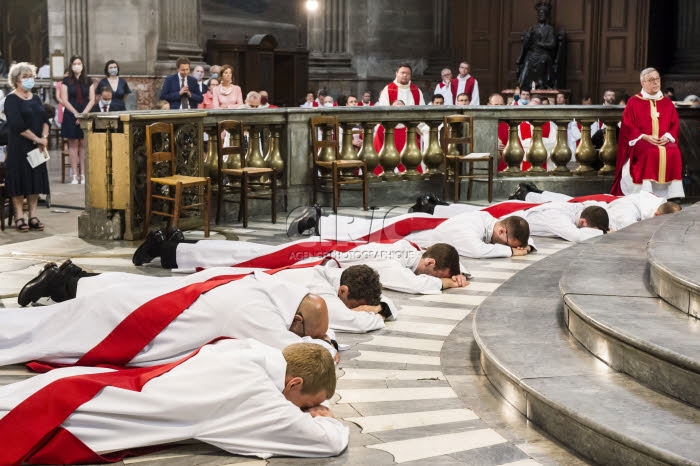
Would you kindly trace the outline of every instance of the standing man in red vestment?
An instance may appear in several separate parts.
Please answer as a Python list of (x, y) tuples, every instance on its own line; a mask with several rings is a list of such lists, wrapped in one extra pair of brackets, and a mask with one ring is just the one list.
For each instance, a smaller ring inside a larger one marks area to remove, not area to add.
[(480, 104), (478, 83), (476, 79), (469, 74), (470, 70), (470, 65), (466, 62), (461, 62), (459, 66), (459, 73), (457, 77), (453, 79), (451, 85), (452, 95), (457, 96), (462, 93), (466, 93), (470, 98), (470, 105), (478, 106)]
[(610, 194), (625, 195), (644, 190), (665, 198), (685, 198), (682, 183), (682, 160), (678, 145), (679, 133), (679, 118), (674, 105), (661, 91), (660, 75), (655, 68), (647, 68), (640, 73), (642, 92), (630, 98), (624, 111), (622, 118), (618, 149), (615, 182)]
[(377, 105), (390, 106), (397, 100), (403, 101), (406, 106), (417, 105), (426, 105), (421, 91), (418, 87), (411, 83), (412, 69), (409, 64), (404, 63), (397, 67), (395, 80), (388, 84), (381, 92)]

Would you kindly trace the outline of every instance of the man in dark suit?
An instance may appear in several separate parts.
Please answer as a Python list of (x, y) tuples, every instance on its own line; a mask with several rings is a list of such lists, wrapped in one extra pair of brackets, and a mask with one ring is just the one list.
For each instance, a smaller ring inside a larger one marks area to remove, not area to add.
[(204, 68), (200, 65), (195, 65), (192, 75), (196, 80), (198, 89), (203, 96), (208, 90), (208, 85), (203, 81), (204, 75)]
[(106, 85), (98, 89), (99, 101), (92, 107), (91, 112), (101, 112), (118, 111), (122, 111), (126, 110), (124, 104), (121, 102), (116, 101), (112, 101), (112, 97), (113, 91), (109, 85)]
[(169, 102), (171, 110), (180, 109), (196, 109), (199, 103), (203, 102), (203, 97), (195, 78), (189, 75), (190, 71), (190, 62), (186, 57), (181, 57), (176, 60), (177, 73), (167, 76), (164, 82), (162, 90), (159, 98)]

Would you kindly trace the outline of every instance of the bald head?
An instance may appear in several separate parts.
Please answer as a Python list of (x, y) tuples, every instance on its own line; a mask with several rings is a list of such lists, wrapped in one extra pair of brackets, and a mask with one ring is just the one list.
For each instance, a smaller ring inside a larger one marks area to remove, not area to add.
[(290, 331), (300, 336), (307, 336), (318, 339), (322, 339), (327, 333), (329, 322), (327, 305), (323, 298), (315, 294), (309, 293), (304, 297), (299, 306), (290, 327)]

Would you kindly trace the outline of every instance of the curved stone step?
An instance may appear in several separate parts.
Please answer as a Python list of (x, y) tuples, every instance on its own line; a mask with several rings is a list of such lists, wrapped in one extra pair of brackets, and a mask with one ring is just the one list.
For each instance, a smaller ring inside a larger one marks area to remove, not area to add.
[(696, 204), (672, 216), (665, 224), (664, 228), (657, 231), (650, 240), (648, 247), (648, 259), (650, 266), (650, 279), (653, 290), (665, 300), (680, 310), (697, 318), (700, 317), (700, 232), (698, 226), (700, 222), (700, 204)]
[(646, 298), (566, 294), (564, 300), (568, 313), (567, 324), (570, 332), (592, 353), (616, 370), (626, 373), (654, 389), (678, 398), (700, 408), (700, 321), (683, 313), (659, 298)]
[[(624, 251), (629, 259), (645, 254), (638, 244), (626, 244), (631, 240), (647, 240), (664, 221), (659, 218), (570, 248), (540, 261), (512, 278), (481, 304), (474, 319), (474, 336), (481, 350), (482, 365), (491, 382), (506, 399), (538, 426), (581, 454), (601, 464), (700, 464), (700, 448), (696, 445), (700, 434), (700, 410), (649, 388), (627, 375), (617, 372), (595, 357), (576, 340), (566, 327), (569, 317), (560, 294), (559, 281), (564, 271), (573, 269), (576, 261), (586, 261), (598, 255), (604, 257), (614, 250)], [(638, 286), (626, 290), (631, 294), (649, 295), (648, 289)], [(579, 283), (579, 293), (586, 288), (585, 283)], [(590, 276), (597, 276), (596, 269), (589, 269)]]

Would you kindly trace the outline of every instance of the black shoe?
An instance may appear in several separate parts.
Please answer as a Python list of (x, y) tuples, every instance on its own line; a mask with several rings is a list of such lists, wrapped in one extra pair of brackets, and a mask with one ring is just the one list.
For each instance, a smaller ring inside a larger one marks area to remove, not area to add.
[(293, 237), (302, 236), (307, 230), (312, 230), (312, 234), (316, 233), (317, 220), (322, 213), (322, 209), (316, 205), (314, 206), (306, 207), (302, 210), (301, 214), (294, 219), (290, 224), (287, 230), (288, 237), (292, 238)]
[(53, 291), (57, 286), (56, 282), (61, 282), (61, 275), (55, 263), (47, 263), (39, 275), (24, 285), (18, 296), (18, 304), (23, 307), (35, 302), (42, 298), (50, 297)]
[(430, 204), (437, 205), (439, 205), (446, 206), (450, 204), (446, 202), (441, 199), (441, 198), (434, 194), (429, 194), (425, 196), (427, 200)]
[(73, 264), (71, 260), (67, 259), (58, 267), (58, 271), (76, 277), (80, 277), (84, 275), (85, 271), (77, 265)]
[(183, 232), (178, 228), (174, 228), (176, 229), (171, 230), (167, 238), (167, 241), (180, 242), (186, 241)]
[(518, 188), (507, 198), (510, 200), (518, 200), (525, 201), (526, 196), (530, 191), (530, 190), (526, 183), (520, 183)]
[(150, 262), (155, 258), (160, 256), (159, 245), (165, 241), (165, 236), (162, 230), (156, 230), (148, 233), (144, 241), (137, 249), (132, 258), (133, 265), (139, 266)]
[(528, 182), (530, 183), (525, 183), (528, 188), (529, 191), (532, 192), (540, 194), (543, 193), (543, 190), (539, 189), (534, 183)]
[(427, 213), (432, 215), (436, 204), (433, 202), (434, 198), (431, 194), (425, 194), (417, 197), (416, 202), (409, 210), (409, 212), (416, 213)]

